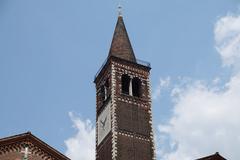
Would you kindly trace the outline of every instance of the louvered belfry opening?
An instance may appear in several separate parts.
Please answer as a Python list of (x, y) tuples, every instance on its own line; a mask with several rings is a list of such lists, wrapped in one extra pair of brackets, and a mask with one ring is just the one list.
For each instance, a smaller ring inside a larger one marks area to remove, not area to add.
[(129, 93), (130, 83), (130, 76), (129, 76), (125, 74), (121, 76), (123, 77), (121, 79), (122, 85), (122, 93), (125, 94), (129, 95), (130, 91)]
[(141, 80), (139, 78), (135, 77), (132, 79), (132, 86), (133, 96), (138, 97), (142, 96), (141, 95)]

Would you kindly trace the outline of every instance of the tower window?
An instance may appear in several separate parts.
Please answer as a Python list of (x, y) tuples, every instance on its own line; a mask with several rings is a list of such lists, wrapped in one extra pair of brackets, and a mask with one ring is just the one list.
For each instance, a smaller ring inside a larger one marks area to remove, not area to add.
[(103, 84), (101, 87), (101, 100), (104, 101), (105, 99), (105, 88)]
[(109, 79), (107, 79), (105, 83), (103, 83), (105, 84), (101, 86), (101, 96), (103, 101), (105, 101), (109, 98), (107, 97), (110, 97), (110, 89), (109, 85), (110, 87), (109, 83)]
[(133, 96), (138, 97), (140, 97), (141, 93), (141, 80), (138, 78), (136, 77), (132, 79), (132, 90)]
[(121, 78), (122, 82), (122, 93), (127, 94), (129, 95), (130, 81), (131, 80), (129, 76), (125, 74), (123, 75), (122, 76), (122, 80)]
[(104, 88), (105, 92), (104, 90), (105, 94), (105, 99), (103, 100), (106, 100), (109, 96), (110, 98), (110, 90), (109, 79), (107, 79), (104, 85)]

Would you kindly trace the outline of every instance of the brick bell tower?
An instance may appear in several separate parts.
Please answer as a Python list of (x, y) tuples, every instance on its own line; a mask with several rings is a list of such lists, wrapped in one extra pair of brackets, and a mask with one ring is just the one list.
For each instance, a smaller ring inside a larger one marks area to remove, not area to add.
[(150, 72), (150, 64), (136, 59), (124, 24), (123, 17), (119, 14), (109, 54), (105, 62), (97, 74), (94, 81), (96, 85), (96, 160), (155, 160), (155, 151), (153, 135), (152, 120), (150, 82), (149, 78)]

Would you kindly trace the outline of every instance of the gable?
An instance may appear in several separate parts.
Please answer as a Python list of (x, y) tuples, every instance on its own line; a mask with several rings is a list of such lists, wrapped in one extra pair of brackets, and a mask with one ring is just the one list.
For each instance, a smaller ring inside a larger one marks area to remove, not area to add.
[(196, 160), (227, 160), (225, 158), (221, 156), (217, 151), (215, 154), (205, 157), (198, 159)]
[(65, 156), (38, 138), (33, 135), (29, 132), (27, 133), (26, 133), (1, 139), (0, 140), (0, 160), (22, 160), (24, 155), (24, 151), (26, 147), (28, 147), (30, 152), (28, 158), (28, 160), (71, 160)]

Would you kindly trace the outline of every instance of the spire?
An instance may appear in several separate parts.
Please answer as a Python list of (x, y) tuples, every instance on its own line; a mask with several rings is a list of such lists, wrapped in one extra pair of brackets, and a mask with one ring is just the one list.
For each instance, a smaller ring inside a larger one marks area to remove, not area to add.
[(134, 62), (136, 62), (136, 59), (132, 48), (131, 43), (128, 36), (123, 19), (121, 11), (121, 8), (119, 8), (119, 14), (117, 23), (115, 29), (113, 37), (111, 46), (110, 51), (108, 57), (113, 56), (126, 60)]

